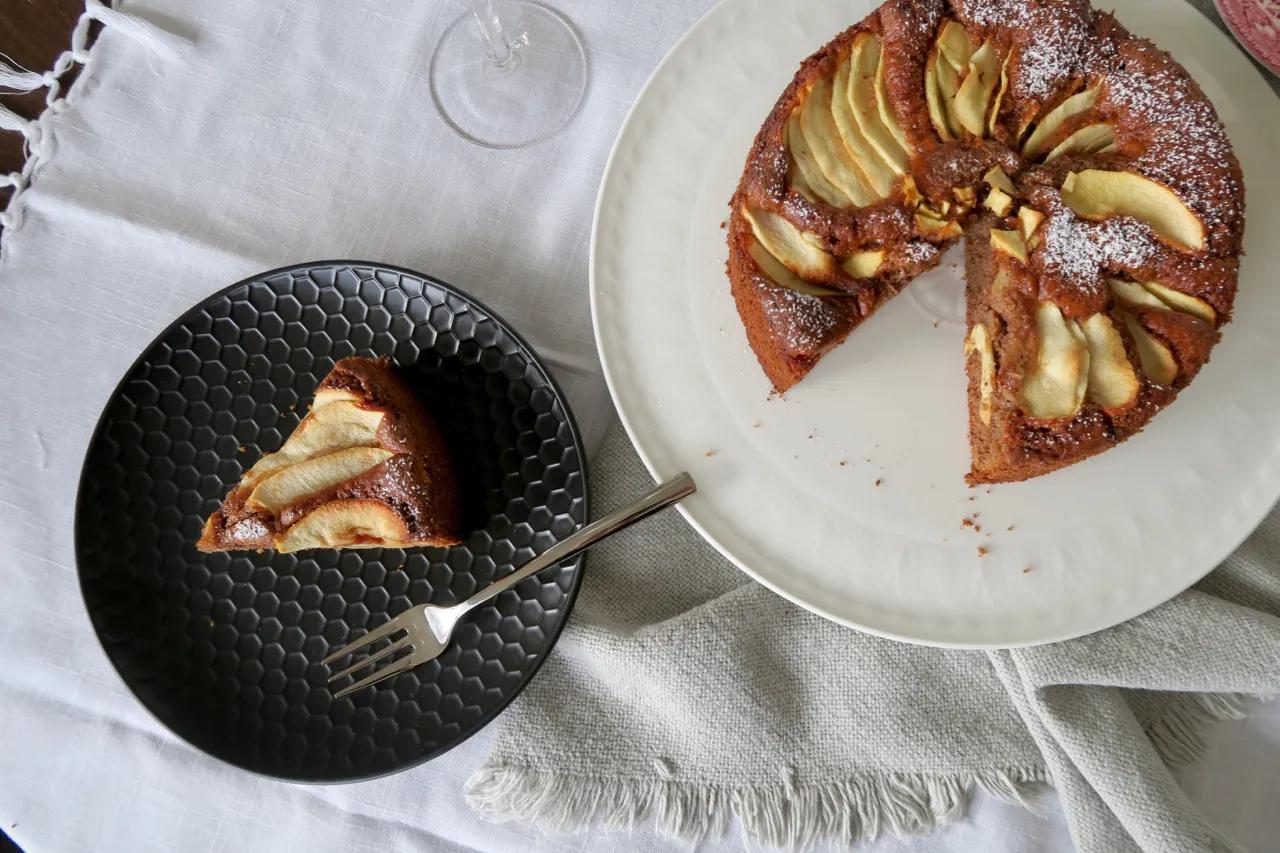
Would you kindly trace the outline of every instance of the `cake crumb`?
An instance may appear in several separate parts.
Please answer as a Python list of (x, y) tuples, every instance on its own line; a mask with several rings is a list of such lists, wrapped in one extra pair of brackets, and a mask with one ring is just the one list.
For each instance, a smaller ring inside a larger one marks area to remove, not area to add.
[(753, 429), (760, 428), (762, 424), (761, 423), (761, 422), (757, 420), (752, 423), (752, 427)]
[(982, 531), (982, 527), (979, 523), (974, 523), (973, 526), (975, 532), (980, 532)]
[(987, 548), (978, 545), (977, 550), (977, 554), (980, 558), (985, 556), (989, 553)]
[(971, 527), (975, 524), (972, 519), (968, 517), (963, 517), (961, 523), (962, 527)]
[(938, 328), (939, 326), (939, 321), (934, 320), (933, 324), (933, 328)]
[(242, 444), (238, 446), (238, 452), (242, 453), (246, 451), (246, 445)]
[(974, 512), (973, 514), (973, 518), (976, 519), (980, 517), (981, 513), (979, 512)]
[(971, 495), (971, 496), (967, 497), (970, 502), (975, 501), (975, 497)]
[(1015, 530), (1015, 525), (1011, 524), (1005, 529), (1009, 532), (1011, 532)]
[(842, 467), (847, 467), (849, 463), (847, 459), (843, 459), (839, 461), (839, 466)]
[(879, 478), (878, 477), (875, 481), (874, 485), (878, 487), (882, 484), (883, 480)]
[(722, 220), (719, 224), (719, 226), (722, 230), (727, 228), (727, 222)]
[(1022, 571), (1023, 575), (1031, 572), (1034, 570), (1034, 566), (1028, 564)]
[(710, 449), (704, 452), (704, 456), (709, 458), (714, 456), (718, 452), (714, 449)]

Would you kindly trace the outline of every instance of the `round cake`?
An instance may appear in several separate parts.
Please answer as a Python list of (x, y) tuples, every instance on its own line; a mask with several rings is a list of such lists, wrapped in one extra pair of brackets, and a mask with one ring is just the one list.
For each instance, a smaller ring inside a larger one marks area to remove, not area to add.
[(728, 275), (749, 343), (775, 390), (784, 393), (880, 306), (938, 260), (950, 243), (965, 239), (966, 343), (972, 483), (1008, 482), (1036, 476), (1104, 451), (1137, 432), (1195, 377), (1231, 316), (1244, 226), (1244, 188), (1239, 164), (1211, 102), (1176, 60), (1081, 0), (890, 0), (805, 60), (756, 136), (730, 207)]

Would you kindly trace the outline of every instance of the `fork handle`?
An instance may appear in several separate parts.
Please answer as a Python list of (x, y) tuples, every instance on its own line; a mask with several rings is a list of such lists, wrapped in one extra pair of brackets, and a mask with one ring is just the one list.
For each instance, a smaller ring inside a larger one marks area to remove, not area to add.
[(529, 577), (576, 555), (593, 544), (675, 503), (696, 491), (696, 484), (688, 472), (682, 472), (659, 485), (636, 501), (586, 525), (570, 536), (554, 545), (513, 572), (477, 592), (463, 603), (459, 610), (464, 613), (486, 602)]

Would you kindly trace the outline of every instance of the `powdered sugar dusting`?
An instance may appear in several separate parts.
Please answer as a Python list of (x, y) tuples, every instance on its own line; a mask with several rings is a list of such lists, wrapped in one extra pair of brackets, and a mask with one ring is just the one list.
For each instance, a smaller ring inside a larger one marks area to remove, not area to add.
[(1037, 254), (1043, 271), (1083, 289), (1093, 289), (1101, 287), (1101, 273), (1105, 270), (1119, 271), (1138, 268), (1150, 261), (1157, 251), (1157, 243), (1148, 225), (1131, 218), (1118, 217), (1092, 223), (1080, 219), (1063, 205), (1052, 212), (1037, 233), (1041, 241)]
[(422, 499), (425, 495), (425, 484), (415, 471), (412, 458), (409, 454), (401, 453), (383, 463), (377, 480), (380, 495), (385, 498), (400, 497), (411, 499)]
[(911, 221), (909, 213), (899, 205), (882, 205), (865, 209), (861, 212), (860, 223), (862, 230), (882, 233), (886, 232), (905, 233), (911, 233)]
[(886, 29), (886, 33), (896, 42), (912, 35), (919, 36), (927, 36), (933, 33), (941, 20), (943, 4), (937, 3), (909, 5), (904, 8), (899, 8), (892, 4), (887, 3), (881, 8), (882, 24)]
[(962, 14), (973, 24), (980, 27), (1024, 27), (1030, 24), (1037, 11), (1024, 0), (966, 0), (957, 4)]
[(1016, 44), (1017, 55), (1011, 77), (1011, 92), (1018, 98), (1039, 99), (1052, 95), (1064, 81), (1080, 70), (1082, 49), (1091, 42), (1088, 13), (1071, 4), (1033, 4), (1024, 0), (967, 0), (957, 4), (971, 23), (980, 27), (1014, 28), (1019, 34)]
[(936, 246), (926, 241), (918, 240), (911, 240), (901, 247), (901, 256), (905, 262), (912, 264), (922, 264), (933, 260), (940, 253)]
[(812, 350), (820, 348), (830, 341), (825, 340), (837, 324), (837, 315), (825, 302), (826, 297), (803, 294), (772, 283), (759, 282), (757, 286), (763, 291), (761, 303), (766, 317), (772, 330), (782, 335), (788, 350)]
[[(1118, 63), (1106, 78), (1104, 96), (1108, 104), (1127, 121), (1133, 122), (1136, 132), (1149, 137), (1147, 147), (1132, 163), (1137, 170), (1173, 188), (1201, 219), (1209, 230), (1234, 223), (1239, 215), (1240, 186), (1228, 165), (1234, 160), (1229, 139), (1211, 104), (1194, 90), (1191, 82), (1175, 65), (1160, 63), (1153, 68), (1148, 62), (1130, 61)], [(1135, 44), (1137, 54), (1148, 60), (1161, 58), (1152, 46)]]
[(244, 541), (257, 540), (269, 536), (270, 532), (266, 526), (259, 518), (251, 516), (235, 522), (230, 526), (229, 533), (231, 538), (237, 541)]

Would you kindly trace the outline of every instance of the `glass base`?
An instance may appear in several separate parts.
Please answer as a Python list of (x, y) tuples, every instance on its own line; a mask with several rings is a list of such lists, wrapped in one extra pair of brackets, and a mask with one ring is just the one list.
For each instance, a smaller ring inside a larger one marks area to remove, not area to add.
[(436, 48), (430, 67), (430, 93), (444, 121), (459, 135), (479, 145), (494, 148), (518, 148), (546, 139), (561, 129), (575, 115), (586, 91), (588, 75), (586, 56), (582, 42), (568, 20), (554, 10), (529, 0), (504, 0), (493, 5), (512, 53), (510, 61), (500, 67), (488, 59), (475, 15), (468, 13), (448, 26)]
[(956, 243), (944, 254), (938, 266), (921, 274), (911, 281), (907, 291), (915, 305), (927, 316), (946, 325), (966, 327), (966, 288), (963, 276), (964, 258), (964, 243)]

